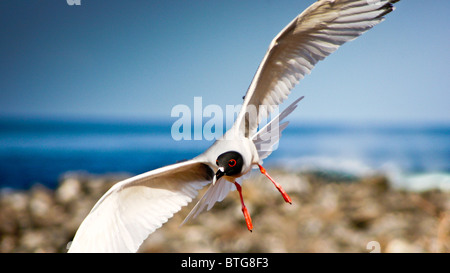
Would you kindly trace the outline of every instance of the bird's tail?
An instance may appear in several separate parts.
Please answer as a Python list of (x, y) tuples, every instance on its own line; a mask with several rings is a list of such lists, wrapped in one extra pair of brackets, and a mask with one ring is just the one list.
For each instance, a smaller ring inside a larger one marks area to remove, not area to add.
[(260, 164), (262, 164), (262, 160), (268, 157), (277, 146), (278, 143), (281, 136), (282, 131), (286, 128), (289, 123), (288, 121), (281, 123), (283, 120), (297, 108), (298, 104), (304, 97), (304, 95), (296, 100), (291, 104), (283, 111), (262, 128), (255, 133), (252, 137), (252, 139), (256, 147), (260, 160)]
[(227, 196), (230, 191), (234, 190), (234, 185), (223, 178), (220, 178), (215, 184), (211, 184), (208, 189), (202, 197), (197, 203), (188, 215), (180, 225), (180, 226), (187, 222), (189, 219), (194, 218), (206, 209), (209, 210), (213, 207), (216, 202), (220, 202)]

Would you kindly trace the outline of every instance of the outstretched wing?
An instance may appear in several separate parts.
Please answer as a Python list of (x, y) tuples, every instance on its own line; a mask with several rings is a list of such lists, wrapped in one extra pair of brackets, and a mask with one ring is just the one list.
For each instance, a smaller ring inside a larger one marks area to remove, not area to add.
[(114, 185), (96, 204), (79, 228), (68, 252), (136, 252), (144, 240), (178, 211), (195, 197), (196, 197), (199, 189), (211, 182), (214, 173), (209, 166), (194, 159), (160, 168), (125, 180)]
[[(272, 41), (266, 54), (257, 71), (245, 96), (243, 106), (234, 126), (247, 137), (251, 137), (255, 132), (262, 118), (266, 117), (273, 109), (287, 98), (292, 88), (312, 70), (316, 63), (332, 53), (341, 45), (356, 38), (383, 20), (385, 15), (395, 9), (392, 4), (400, 0), (319, 0), (310, 6), (283, 29)], [(256, 111), (256, 116), (250, 114)]]

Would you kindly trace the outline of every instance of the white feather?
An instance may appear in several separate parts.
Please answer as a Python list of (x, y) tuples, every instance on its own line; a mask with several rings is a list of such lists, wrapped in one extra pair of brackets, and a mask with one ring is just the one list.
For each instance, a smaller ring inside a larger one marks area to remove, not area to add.
[(288, 122), (281, 123), (283, 120), (297, 108), (298, 104), (304, 97), (302, 96), (296, 100), (278, 115), (274, 118), (267, 124), (252, 136), (252, 139), (256, 147), (259, 156), (260, 162), (259, 164), (262, 164), (262, 160), (268, 157), (273, 151), (273, 147), (278, 143), (281, 136), (282, 131), (288, 126)]
[[(310, 6), (287, 25), (271, 42), (269, 48), (260, 65), (246, 94), (243, 105), (234, 126), (238, 130), (248, 138), (255, 133), (260, 121), (268, 115), (274, 107), (285, 100), (295, 85), (308, 74), (318, 61), (322, 60), (337, 49), (344, 43), (353, 40), (383, 20), (383, 16), (395, 8), (391, 5), (398, 0), (388, 0), (372, 1), (362, 0), (358, 1), (352, 0), (319, 0)], [(249, 105), (255, 106), (258, 112), (256, 120), (248, 120), (245, 114)], [(260, 109), (262, 105), (268, 106)]]
[(195, 160), (191, 160), (171, 165), (139, 175), (115, 184), (97, 203), (83, 222), (78, 230), (68, 252), (136, 252), (143, 241), (152, 233), (195, 197), (199, 189), (211, 182), (213, 173), (210, 167)]

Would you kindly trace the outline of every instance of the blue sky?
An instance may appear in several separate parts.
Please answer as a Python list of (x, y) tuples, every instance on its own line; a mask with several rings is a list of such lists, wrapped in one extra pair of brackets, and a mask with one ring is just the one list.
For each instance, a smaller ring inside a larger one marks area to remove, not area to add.
[[(0, 116), (78, 118), (149, 119), (170, 118), (171, 108), (178, 104), (193, 106), (194, 96), (203, 96), (203, 105), (212, 104), (224, 105), (241, 103), (244, 94), (271, 40), (282, 28), (314, 1), (283, 1), (279, 0), (253, 1), (137, 1), (81, 0), (81, 6), (68, 6), (65, 0), (1, 0), (0, 6)], [(293, 115), (293, 120), (363, 122), (450, 122), (450, 16), (450, 0), (404, 0), (396, 4), (397, 8), (385, 21), (354, 41), (346, 44), (318, 65), (293, 91), (292, 95), (284, 105), (304, 94), (305, 99)]]

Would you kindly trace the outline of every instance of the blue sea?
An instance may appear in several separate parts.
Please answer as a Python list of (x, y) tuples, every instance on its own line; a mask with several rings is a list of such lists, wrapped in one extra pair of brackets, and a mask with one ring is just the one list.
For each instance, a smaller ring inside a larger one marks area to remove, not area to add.
[[(172, 121), (127, 121), (71, 120), (2, 118), (0, 122), (0, 188), (27, 189), (37, 182), (51, 188), (55, 188), (64, 173), (78, 171), (96, 174), (124, 173), (132, 175), (137, 174), (198, 155), (213, 143), (209, 140), (188, 140), (174, 141), (171, 136)], [(381, 173), (389, 175), (399, 186), (418, 190), (436, 187), (450, 190), (450, 124), (444, 125), (405, 125), (401, 124), (389, 125), (378, 124), (362, 125), (323, 123), (294, 122), (284, 131), (278, 148), (263, 164), (268, 167), (276, 167), (298, 171), (318, 171), (357, 177)]]

